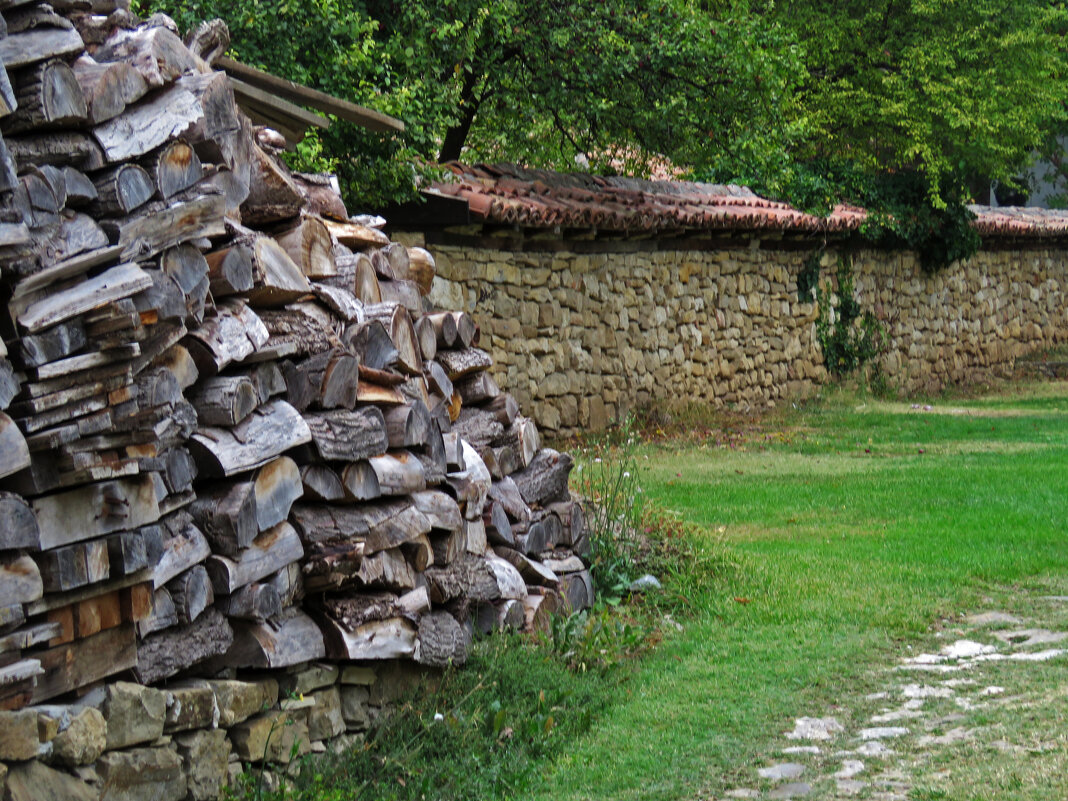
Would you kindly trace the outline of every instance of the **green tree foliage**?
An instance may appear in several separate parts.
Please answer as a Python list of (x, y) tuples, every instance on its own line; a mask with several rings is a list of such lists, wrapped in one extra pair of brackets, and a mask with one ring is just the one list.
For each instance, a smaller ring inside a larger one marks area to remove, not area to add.
[(977, 245), (966, 206), (970, 187), (990, 180), (1011, 181), (1035, 150), (1066, 126), (1065, 9), (1047, 0), (854, 0), (830, 4), (801, 0), (253, 0), (143, 0), (142, 12), (165, 10), (184, 28), (217, 15), (230, 24), (235, 55), (246, 62), (399, 117), (409, 126), (403, 136), (368, 133), (340, 121), (300, 147), (298, 165), (337, 170), (351, 198), (373, 205), (410, 197), (415, 173), (440, 160), (514, 160), (537, 166), (573, 169), (577, 156), (589, 161), (592, 170), (641, 173), (663, 159), (704, 179), (739, 182), (819, 212), (844, 199), (874, 211), (866, 231), (874, 240), (916, 247), (932, 267), (970, 253)]

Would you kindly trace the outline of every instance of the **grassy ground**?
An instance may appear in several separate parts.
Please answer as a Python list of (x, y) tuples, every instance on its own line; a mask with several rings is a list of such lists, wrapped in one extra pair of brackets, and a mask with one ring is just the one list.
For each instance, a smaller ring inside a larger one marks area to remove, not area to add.
[[(693, 442), (646, 447), (641, 454), (646, 494), (710, 531), (710, 549), (725, 543), (738, 562), (712, 589), (690, 599), (694, 615), (687, 628), (650, 657), (596, 724), (547, 775), (534, 798), (668, 799), (716, 796), (728, 788), (752, 782), (753, 767), (769, 762), (798, 715), (835, 713), (847, 726), (869, 712), (859, 700), (883, 682), (881, 669), (930, 636), (934, 627), (962, 612), (1045, 591), (1068, 576), (1065, 520), (1068, 513), (1068, 386), (1038, 385), (1015, 397), (939, 402), (927, 409), (840, 396), (724, 447)], [(997, 798), (1050, 798), (1037, 789), (1051, 767), (1048, 757), (1000, 786)], [(946, 787), (916, 798), (982, 798), (970, 781), (954, 790), (943, 776)]]
[[(688, 523), (689, 548), (675, 551), (675, 572), (662, 565), (669, 592), (637, 614), (639, 628), (669, 610), (684, 626), (660, 625), (667, 639), (638, 661), (625, 658), (642, 645), (625, 612), (600, 612), (585, 629), (555, 631), (553, 648), (500, 637), (478, 645), (470, 668), (453, 674), (353, 757), (316, 765), (304, 799), (402, 798), (423, 799), (721, 799), (733, 787), (772, 788), (755, 779), (755, 769), (782, 760), (783, 737), (798, 717), (832, 715), (855, 733), (890, 702), (866, 696), (891, 691), (907, 678), (891, 669), (904, 657), (966, 635), (992, 642), (997, 632), (973, 631), (963, 624), (963, 613), (997, 609), (1068, 631), (1068, 607), (1040, 600), (1047, 595), (1068, 595), (1068, 384), (1033, 384), (1011, 395), (920, 404), (882, 402), (842, 393), (760, 424), (692, 427), (687, 438), (640, 446), (636, 456), (644, 495)], [(1026, 671), (993, 661), (969, 676), (1006, 687), (1004, 697), (974, 697), (964, 719), (957, 698), (929, 702), (933, 736), (953, 726), (968, 726), (967, 739), (935, 748), (901, 744), (892, 767), (904, 777), (909, 801), (1068, 798), (1068, 735), (1065, 728), (1068, 658)], [(811, 758), (807, 769), (819, 779), (810, 798), (838, 797), (820, 756)]]

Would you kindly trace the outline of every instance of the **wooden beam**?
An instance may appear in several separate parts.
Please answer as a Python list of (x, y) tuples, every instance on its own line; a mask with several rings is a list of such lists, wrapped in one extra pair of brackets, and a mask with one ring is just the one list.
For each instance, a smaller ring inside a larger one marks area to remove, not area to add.
[(384, 132), (405, 130), (405, 123), (392, 117), (275, 76), (225, 57), (219, 57), (213, 65), (221, 68), (231, 76), (263, 90), (271, 92), (282, 98), (311, 107), (357, 124), (370, 130)]

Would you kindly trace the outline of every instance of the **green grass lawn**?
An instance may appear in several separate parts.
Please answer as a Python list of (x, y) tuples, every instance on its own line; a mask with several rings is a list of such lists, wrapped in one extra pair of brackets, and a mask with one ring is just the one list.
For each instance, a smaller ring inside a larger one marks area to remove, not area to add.
[(1009, 397), (936, 402), (931, 409), (839, 396), (764, 426), (730, 449), (696, 441), (644, 446), (639, 453), (646, 496), (707, 530), (707, 549), (731, 557), (715, 581), (696, 585), (687, 626), (647, 658), (591, 728), (545, 771), (530, 799), (675, 799), (715, 797), (725, 789), (752, 782), (753, 769), (774, 755), (796, 716), (836, 713), (845, 724), (860, 710), (858, 699), (877, 686), (879, 671), (953, 615), (1064, 585), (1068, 570), (1068, 384), (1046, 384)]

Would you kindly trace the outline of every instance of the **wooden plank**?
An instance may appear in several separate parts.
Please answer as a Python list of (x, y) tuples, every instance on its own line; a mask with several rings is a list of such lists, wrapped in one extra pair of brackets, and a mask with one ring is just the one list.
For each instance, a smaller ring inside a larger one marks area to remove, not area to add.
[(214, 65), (242, 81), (273, 93), (277, 96), (308, 106), (360, 125), (370, 130), (384, 132), (405, 130), (404, 122), (392, 117), (275, 76), (223, 56), (215, 60)]
[(151, 474), (137, 478), (102, 482), (35, 499), (31, 503), (38, 522), (41, 548), (46, 550), (93, 538), (121, 530), (139, 527), (156, 521), (160, 516), (154, 483)]
[(93, 135), (103, 150), (105, 157), (109, 163), (123, 162), (145, 155), (173, 139), (179, 138), (191, 131), (203, 115), (203, 109), (198, 99), (186, 89), (177, 86), (163, 92), (149, 100), (128, 108), (120, 115), (93, 128)]
[(135, 585), (151, 581), (151, 570), (143, 570), (105, 583), (81, 588), (68, 593), (49, 594), (25, 607), (26, 615), (31, 616), (48, 613), (112, 591), (122, 590)]
[(137, 663), (136, 636), (134, 624), (126, 623), (90, 637), (34, 654), (35, 658), (39, 659), (44, 672), (38, 679), (32, 698), (32, 703), (38, 703), (94, 683), (116, 673), (135, 667)]
[(41, 27), (14, 34), (0, 39), (0, 60), (8, 70), (52, 58), (73, 55), (82, 52), (85, 48), (82, 38), (76, 30), (51, 27)]
[(313, 126), (325, 129), (330, 127), (330, 120), (317, 114), (307, 111), (303, 108), (235, 77), (231, 76), (231, 82), (238, 105), (249, 104), (263, 116), (280, 115), (285, 121), (305, 127)]
[(137, 293), (152, 285), (151, 278), (134, 263), (125, 263), (111, 268), (97, 276), (66, 290), (52, 294), (33, 304), (20, 315), (18, 321), (28, 332), (33, 333)]

